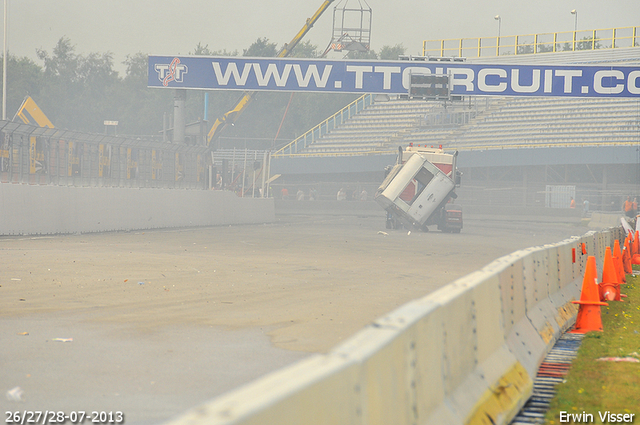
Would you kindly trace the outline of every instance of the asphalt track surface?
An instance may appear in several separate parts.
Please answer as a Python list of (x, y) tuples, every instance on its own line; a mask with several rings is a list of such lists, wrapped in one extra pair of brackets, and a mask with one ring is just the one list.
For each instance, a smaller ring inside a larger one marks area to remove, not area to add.
[[(330, 216), (279, 216), (277, 223), (139, 232), (0, 238), (0, 404), (6, 420), (8, 411), (122, 411), (127, 424), (153, 424), (162, 422), (227, 391), (316, 352), (326, 352), (374, 320), (408, 301), (425, 295), (517, 249), (557, 242), (589, 230), (574, 224), (502, 219), (467, 220), (461, 234), (425, 233), (387, 230), (381, 217)], [(20, 401), (9, 401), (3, 393), (18, 386), (23, 392)]]

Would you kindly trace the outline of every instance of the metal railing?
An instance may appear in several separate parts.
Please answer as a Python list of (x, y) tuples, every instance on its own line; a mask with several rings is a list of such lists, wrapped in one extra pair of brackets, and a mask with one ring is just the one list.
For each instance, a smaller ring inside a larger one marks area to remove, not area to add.
[(636, 146), (640, 145), (640, 139), (629, 141), (613, 141), (579, 142), (572, 142), (560, 141), (556, 143), (519, 143), (497, 144), (472, 144), (466, 145), (457, 143), (457, 140), (448, 141), (445, 146), (449, 148), (454, 148), (459, 151), (473, 151), (478, 150), (482, 151), (491, 150), (529, 149), (535, 148), (537, 149), (560, 148), (603, 147)]
[[(234, 150), (232, 154), (221, 152), (212, 154), (206, 146), (164, 142), (158, 139), (83, 133), (53, 128), (44, 128), (0, 119), (0, 183), (11, 183), (89, 187), (111, 187), (208, 189), (213, 188), (235, 190), (242, 197), (258, 183), (256, 175), (262, 177), (267, 151)], [(233, 181), (237, 186), (230, 186)]]
[(373, 94), (365, 94), (354, 101), (333, 115), (314, 127), (285, 146), (276, 151), (273, 155), (274, 157), (298, 154), (304, 149), (314, 142), (366, 108), (373, 103)]
[(269, 191), (270, 163), (270, 152), (265, 150), (239, 149), (234, 148), (232, 149), (219, 149), (211, 153), (212, 172), (211, 170), (212, 179), (215, 183), (214, 188), (234, 191), (238, 196), (245, 197), (270, 197)]
[(471, 38), (423, 40), (423, 56), (460, 57), (470, 58), (509, 55), (514, 55), (606, 49), (610, 49), (640, 46), (640, 26), (628, 27), (575, 31), (504, 36)]

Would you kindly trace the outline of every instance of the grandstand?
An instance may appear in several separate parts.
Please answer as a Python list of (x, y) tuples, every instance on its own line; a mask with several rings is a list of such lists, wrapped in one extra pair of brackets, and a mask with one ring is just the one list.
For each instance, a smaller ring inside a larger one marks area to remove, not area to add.
[[(638, 143), (640, 116), (640, 102), (634, 99), (602, 98), (476, 98), (454, 103), (411, 101), (401, 97), (375, 96), (365, 107), (310, 143), (303, 150), (292, 152), (286, 147), (277, 152), (276, 156), (291, 153), (306, 155), (358, 155), (395, 151), (398, 145), (413, 143), (424, 143), (460, 149), (488, 149), (492, 148), (544, 146), (567, 146)], [(631, 48), (603, 51), (565, 52), (530, 55), (506, 56), (493, 58), (495, 62), (539, 64), (611, 64), (640, 65), (640, 48)], [(472, 63), (491, 63), (488, 58), (480, 58)]]
[(422, 118), (438, 108), (438, 105), (420, 102), (403, 101), (396, 99), (392, 100), (387, 97), (384, 101), (378, 101), (373, 103), (368, 107), (310, 145), (304, 153), (309, 154), (351, 153), (356, 154), (377, 151), (387, 151), (396, 141), (401, 142), (402, 138), (419, 126)]
[[(273, 173), (283, 173), (282, 183), (295, 181), (294, 173), (304, 180), (332, 181), (330, 174), (340, 173), (341, 181), (348, 181), (347, 173), (353, 173), (351, 180), (376, 182), (382, 179), (381, 157), (391, 163), (399, 145), (422, 144), (460, 150), (459, 165), (465, 173), (462, 197), (477, 203), (513, 204), (515, 198), (521, 206), (543, 205), (546, 185), (574, 185), (577, 196), (590, 198), (593, 208), (616, 209), (620, 198), (629, 194), (640, 196), (640, 100), (632, 98), (474, 97), (457, 102), (415, 101), (398, 96), (366, 95), (273, 155)], [(490, 58), (484, 57), (469, 59), (468, 63), (541, 64), (640, 65), (640, 47), (550, 53), (507, 55)], [(292, 166), (295, 161), (304, 166)], [(373, 178), (376, 166), (379, 174)]]
[(601, 145), (614, 143), (619, 144), (634, 144), (638, 142), (639, 126), (638, 117), (640, 104), (635, 99), (559, 99), (537, 98), (513, 98), (501, 100), (495, 108), (488, 109), (477, 115), (467, 123), (441, 128), (435, 125), (424, 124), (403, 139), (404, 143), (421, 143), (440, 144), (460, 150), (477, 149), (503, 149), (509, 147), (532, 147)]
[(503, 149), (507, 147), (519, 147), (576, 146), (614, 144), (634, 144), (638, 142), (639, 131), (640, 101), (633, 99), (594, 98), (532, 98), (502, 98), (473, 100), (467, 103), (444, 106), (436, 103), (419, 102), (402, 99), (389, 99), (375, 102), (364, 110), (317, 140), (300, 153), (305, 155), (358, 154), (395, 151), (398, 145), (419, 144), (440, 145), (461, 150), (478, 149)]

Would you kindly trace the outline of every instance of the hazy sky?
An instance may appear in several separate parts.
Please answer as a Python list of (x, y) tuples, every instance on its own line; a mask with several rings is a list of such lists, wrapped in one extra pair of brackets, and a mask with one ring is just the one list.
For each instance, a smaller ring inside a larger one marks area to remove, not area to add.
[[(10, 54), (36, 59), (35, 50), (40, 47), (50, 53), (60, 37), (68, 37), (79, 54), (113, 52), (117, 68), (127, 55), (139, 52), (160, 55), (187, 55), (199, 42), (213, 50), (241, 51), (262, 36), (279, 45), (289, 41), (321, 4), (322, 0), (173, 0), (8, 0), (8, 45)], [(595, 29), (640, 25), (640, 0), (427, 0), (367, 0), (372, 10), (371, 48), (377, 51), (384, 45), (404, 44), (408, 54), (418, 55), (422, 54), (422, 39), (496, 36), (498, 31), (497, 13), (501, 16), (501, 35), (510, 35), (573, 30), (575, 16), (570, 13), (573, 8), (578, 10), (578, 29)], [(331, 39), (334, 6), (345, 4), (343, 0), (334, 2), (306, 38), (323, 50)], [(358, 5), (358, 0), (347, 0), (350, 6)]]

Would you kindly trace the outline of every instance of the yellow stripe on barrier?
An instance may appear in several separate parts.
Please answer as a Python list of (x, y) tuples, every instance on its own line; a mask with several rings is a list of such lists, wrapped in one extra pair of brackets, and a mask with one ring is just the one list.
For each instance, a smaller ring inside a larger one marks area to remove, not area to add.
[(557, 313), (556, 320), (558, 324), (562, 327), (569, 322), (574, 320), (577, 314), (579, 306), (570, 302), (568, 302), (563, 306), (557, 309)]
[(497, 423), (505, 423), (504, 419), (514, 417), (522, 406), (524, 395), (530, 394), (533, 389), (533, 381), (523, 366), (517, 361), (499, 380), (496, 384), (487, 390), (479, 400), (472, 410), (472, 412), (465, 422), (468, 425), (494, 425)]
[(550, 322), (546, 322), (544, 326), (540, 331), (539, 329), (539, 333), (545, 343), (545, 344), (549, 344), (553, 339), (555, 336), (555, 330), (551, 324)]

